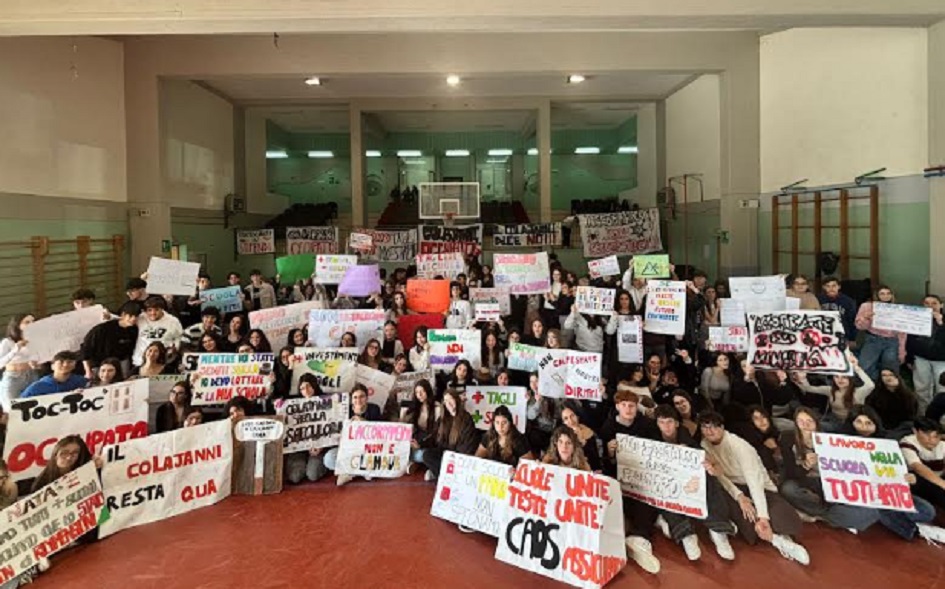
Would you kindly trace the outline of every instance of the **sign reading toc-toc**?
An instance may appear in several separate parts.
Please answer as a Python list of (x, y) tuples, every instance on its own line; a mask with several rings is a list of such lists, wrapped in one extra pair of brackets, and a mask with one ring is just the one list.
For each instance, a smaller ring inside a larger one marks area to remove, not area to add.
[(617, 481), (606, 476), (530, 461), (522, 461), (517, 467), (512, 483), (508, 486), (509, 500), (507, 522), (500, 532), (495, 557), (501, 561), (581, 588), (596, 588), (604, 586), (626, 565), (626, 553), (621, 492)]
[(412, 438), (412, 425), (380, 422), (356, 421), (347, 421), (344, 425), (337, 457), (335, 474), (346, 475), (368, 476), (380, 478), (395, 478), (404, 475), (410, 462), (410, 442)]

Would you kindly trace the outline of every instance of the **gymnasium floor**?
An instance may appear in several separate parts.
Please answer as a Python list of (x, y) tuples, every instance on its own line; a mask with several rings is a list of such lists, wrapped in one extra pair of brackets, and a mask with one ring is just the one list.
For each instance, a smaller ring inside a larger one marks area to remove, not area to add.
[[(416, 475), (395, 481), (355, 481), (339, 489), (333, 479), (286, 489), (282, 494), (263, 497), (232, 496), (216, 506), (119, 533), (96, 544), (76, 548), (54, 558), (51, 570), (37, 578), (36, 588), (129, 588), (133, 589), (315, 587), (358, 588), (437, 588), (568, 587), (562, 584), (493, 560), (495, 540), (481, 534), (461, 534), (453, 524), (428, 516), (435, 486)], [(881, 589), (945, 588), (945, 548), (930, 547), (923, 540), (905, 543), (878, 526), (857, 537), (808, 523), (803, 540), (813, 560), (808, 568), (782, 559), (772, 547), (750, 547), (735, 539), (736, 562), (728, 563), (718, 559), (706, 535), (701, 534), (703, 559), (694, 565), (686, 560), (681, 548), (660, 537), (655, 542), (655, 552), (662, 562), (663, 572), (652, 577), (631, 563), (607, 587), (753, 588), (788, 587)]]

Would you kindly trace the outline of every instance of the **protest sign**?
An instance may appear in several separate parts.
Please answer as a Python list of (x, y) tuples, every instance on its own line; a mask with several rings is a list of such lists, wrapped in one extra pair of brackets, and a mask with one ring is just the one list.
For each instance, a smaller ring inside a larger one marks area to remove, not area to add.
[(814, 432), (814, 449), (817, 459), (824, 498), (830, 503), (837, 503), (870, 508), (909, 512), (916, 512), (910, 486), (906, 478), (909, 473), (898, 442), (894, 440), (878, 438), (865, 438), (843, 435)]
[(432, 280), (410, 279), (407, 281), (406, 296), (408, 309), (418, 313), (445, 313), (450, 307), (450, 280)]
[(474, 320), (477, 321), (493, 322), (498, 321), (501, 317), (501, 306), (497, 303), (479, 303), (474, 306)]
[(508, 488), (514, 470), (511, 466), (498, 462), (447, 451), (444, 455), (431, 510), (431, 515), (497, 538), (506, 522), (506, 512), (508, 501)]
[(147, 289), (149, 294), (192, 296), (196, 293), (197, 279), (201, 264), (194, 262), (188, 262), (155, 257), (151, 257), (147, 273)]
[(374, 265), (360, 265), (350, 266), (344, 276), (338, 288), (338, 294), (356, 297), (362, 297), (381, 292), (381, 284), (379, 268), (376, 264)]
[(589, 272), (590, 278), (595, 279), (603, 277), (621, 275), (618, 259), (616, 255), (612, 255), (596, 260), (592, 260), (587, 263)]
[(337, 457), (335, 473), (339, 475), (369, 476), (375, 478), (395, 478), (404, 475), (410, 462), (412, 431), (412, 425), (393, 423), (361, 421), (346, 421), (343, 427)]
[(417, 233), (416, 229), (401, 231), (386, 231), (362, 228), (352, 229), (358, 233), (370, 236), (372, 240), (372, 246), (362, 252), (361, 260), (365, 261), (388, 262), (401, 262), (408, 263), (413, 260), (417, 252)]
[(0, 513), (0, 535), (6, 545), (0, 553), (0, 582), (9, 587), (15, 587), (30, 581), (22, 580), (7, 585), (19, 575), (38, 565), (40, 559), (47, 558), (67, 547), (95, 528), (103, 517), (104, 497), (94, 463), (90, 462), (60, 477), (45, 487), (15, 502)]
[(464, 359), (470, 362), (474, 370), (478, 370), (481, 364), (481, 340), (482, 332), (478, 330), (454, 329), (437, 329), (428, 331), (428, 339), (430, 346), (430, 365), (433, 370), (450, 372), (459, 361)]
[(438, 329), (443, 327), (445, 323), (445, 318), (442, 314), (436, 313), (426, 313), (424, 314), (410, 314), (399, 317), (397, 321), (398, 325), (398, 337), (402, 343), (405, 353), (411, 348), (415, 346), (415, 337), (416, 331), (419, 327), (423, 326), (429, 329)]
[(82, 437), (94, 455), (104, 446), (148, 435), (148, 379), (138, 379), (107, 386), (14, 400), (9, 414), (4, 452), (11, 476), (16, 481), (37, 476), (50, 458), (55, 443), (62, 437), (73, 434)]
[(344, 333), (351, 333), (355, 335), (358, 349), (363, 349), (370, 339), (381, 339), (383, 335), (383, 328), (385, 321), (385, 311), (378, 309), (312, 309), (309, 313), (309, 326), (308, 335), (310, 344), (319, 348), (333, 348), (339, 346)]
[(283, 441), (283, 453), (294, 453), (318, 448), (331, 447), (339, 444), (343, 422), (348, 419), (349, 409), (349, 395), (344, 393), (305, 398), (289, 398), (277, 407), (277, 414), (285, 417), (286, 431)]
[(601, 401), (601, 365), (602, 355), (598, 353), (559, 349), (548, 349), (538, 361), (539, 389), (543, 397), (556, 398), (568, 398), (595, 401)]
[(824, 374), (850, 375), (854, 372), (845, 351), (846, 343), (845, 333), (839, 313), (835, 311), (783, 311), (775, 313), (748, 315), (749, 338), (748, 359), (750, 364), (758, 369), (810, 372)]
[(750, 313), (760, 314), (786, 310), (786, 288), (784, 276), (778, 275), (771, 276), (745, 277), (729, 277), (731, 299), (740, 301), (744, 308), (746, 315)]
[(669, 279), (671, 275), (669, 256), (666, 254), (655, 254), (653, 255), (638, 255), (633, 257), (633, 277), (645, 279)]
[(395, 396), (398, 403), (411, 402), (414, 398), (415, 387), (420, 380), (426, 380), (435, 386), (435, 377), (431, 368), (427, 370), (403, 373), (396, 376), (394, 385), (390, 391), (389, 396)]
[(746, 314), (744, 302), (740, 300), (729, 298), (717, 299), (720, 307), (720, 322), (722, 326), (746, 326)]
[(706, 491), (706, 472), (704, 466), (705, 454), (704, 450), (635, 437), (617, 433), (617, 478), (624, 493), (630, 497), (660, 509), (704, 520), (708, 514)]
[(29, 342), (25, 350), (29, 353), (30, 359), (37, 362), (49, 362), (60, 351), (79, 351), (85, 337), (92, 328), (102, 322), (105, 309), (100, 305), (94, 306), (58, 314), (30, 323), (24, 328), (22, 338)]
[(462, 226), (420, 225), (418, 229), (419, 239), (419, 254), (426, 254), (459, 252), (466, 256), (479, 256), (482, 251), (482, 223)]
[(502, 405), (506, 406), (512, 414), (514, 427), (524, 434), (526, 425), (526, 412), (528, 399), (525, 387), (511, 387), (476, 385), (471, 385), (466, 387), (466, 396), (465, 407), (472, 417), (477, 429), (484, 430), (489, 430), (492, 424), (495, 409)]
[(735, 353), (748, 351), (748, 330), (746, 326), (709, 326), (709, 336), (707, 344), (707, 349), (712, 352), (720, 352)]
[(237, 442), (234, 446), (232, 470), (232, 493), (250, 495), (281, 493), (283, 480), (283, 450), (282, 441), (285, 431), (285, 425), (281, 417), (264, 416), (240, 419), (233, 427), (233, 436)]
[[(237, 254), (242, 255), (267, 254), (275, 253), (275, 241), (273, 229), (258, 229), (254, 230), (237, 230)], [(150, 277), (149, 279), (149, 292), (150, 290)]]
[(492, 304), (498, 304), (499, 306), (501, 315), (511, 315), (510, 294), (508, 290), (503, 288), (469, 288), (469, 300), (473, 307), (481, 303)]
[(358, 258), (354, 255), (317, 255), (315, 263), (315, 274), (313, 279), (313, 283), (318, 284), (339, 284), (343, 279), (348, 269), (353, 266), (357, 265)]
[[(872, 328), (899, 332), (913, 335), (930, 337), (932, 333), (932, 308), (885, 303), (877, 301), (872, 303), (873, 316), (872, 321)], [(32, 348), (32, 339), (29, 344)]]
[(329, 226), (310, 226), (306, 227), (286, 227), (286, 251), (287, 255), (308, 254), (338, 254), (338, 228)]
[(274, 349), (278, 349), (288, 344), (287, 338), (288, 334), (292, 329), (304, 327), (309, 321), (311, 310), (319, 308), (320, 303), (315, 300), (249, 312), (249, 320), (251, 328), (263, 331)]
[(370, 251), (373, 247), (373, 239), (370, 234), (357, 232), (352, 232), (349, 237), (349, 248), (359, 252)]
[(513, 294), (545, 294), (551, 290), (549, 264), (547, 252), (540, 252), (532, 254), (503, 254), (495, 253), (493, 257), (494, 269), (493, 274), (496, 287), (504, 289)]
[(538, 371), (538, 360), (548, 352), (547, 348), (540, 347), (517, 343), (513, 343), (509, 345), (508, 353), (508, 368), (511, 370), (518, 370), (531, 373)]
[(187, 377), (180, 374), (171, 374), (167, 375), (159, 375), (148, 377), (148, 416), (149, 432), (153, 434), (156, 430), (156, 416), (159, 407), (169, 401), (170, 393), (176, 383), (182, 381), (186, 381)]
[(363, 385), (367, 388), (368, 394), (368, 402), (376, 404), (383, 411), (387, 400), (396, 380), (395, 376), (359, 363), (356, 368), (356, 383)]
[(274, 355), (270, 353), (237, 354), (233, 353), (206, 353), (199, 355), (196, 371), (197, 380), (193, 381), (193, 395), (192, 404), (196, 406), (225, 403), (235, 396), (241, 396), (251, 400), (255, 400), (268, 394), (271, 384), (270, 377), (274, 369)]
[(561, 246), (562, 239), (561, 223), (546, 223), (542, 224), (532, 224), (494, 225), (494, 247), (501, 247)]
[(465, 260), (462, 253), (456, 253), (428, 254), (417, 254), (415, 261), (417, 268), (417, 277), (423, 279), (433, 279), (440, 277), (454, 281), (459, 274), (465, 273), (466, 269)]
[(222, 314), (233, 312), (238, 312), (243, 310), (243, 303), (240, 286), (232, 286), (223, 288), (211, 289), (199, 291), (199, 295), (201, 303), (201, 309), (205, 309), (209, 307), (214, 307)]
[(315, 268), (315, 256), (312, 254), (298, 254), (288, 256), (278, 257), (275, 261), (280, 284), (294, 284), (300, 280), (306, 280), (313, 276)]
[(348, 393), (356, 383), (356, 367), (359, 354), (357, 348), (310, 348), (300, 347), (295, 349), (292, 359), (292, 380), (291, 391), (297, 392), (299, 379), (302, 374), (314, 374), (323, 393)]
[(662, 249), (660, 234), (659, 214), (657, 208), (634, 211), (582, 215), (578, 215), (585, 257), (601, 257), (611, 255), (635, 255), (658, 251)]
[(577, 286), (575, 296), (575, 303), (578, 312), (591, 315), (610, 316), (615, 312), (614, 301), (616, 290), (611, 288), (599, 288), (587, 286)]
[(647, 282), (647, 291), (644, 330), (652, 333), (677, 336), (685, 334), (686, 302), (686, 283), (681, 281), (672, 281), (652, 280)]
[(509, 500), (505, 522), (498, 535), (499, 539), (495, 554), (496, 559), (529, 571), (578, 587), (595, 589), (604, 586), (626, 565), (626, 553), (622, 494), (617, 481), (602, 475), (530, 461), (521, 461), (508, 488)]
[(619, 315), (618, 320), (617, 342), (618, 344), (618, 361), (624, 363), (643, 363), (643, 327), (641, 317), (634, 315)]
[(101, 475), (110, 517), (101, 526), (100, 537), (105, 537), (125, 529), (161, 520), (214, 504), (230, 495), (233, 446), (230, 420), (222, 420), (123, 442), (106, 447)]

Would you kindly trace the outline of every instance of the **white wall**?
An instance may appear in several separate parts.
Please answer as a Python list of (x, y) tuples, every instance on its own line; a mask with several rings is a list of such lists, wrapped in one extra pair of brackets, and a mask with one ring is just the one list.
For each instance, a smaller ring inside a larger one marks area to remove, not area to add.
[(803, 178), (812, 186), (851, 181), (856, 175), (886, 166), (888, 177), (920, 172), (928, 161), (928, 98), (927, 29), (883, 28), (824, 28), (790, 30), (761, 37), (761, 166), (762, 190), (768, 192)]
[(164, 202), (177, 206), (198, 209), (223, 210), (225, 196), (234, 191), (234, 128), (233, 107), (229, 102), (192, 82), (183, 80), (162, 80), (160, 84), (161, 166)]
[[(720, 76), (709, 73), (698, 78), (666, 99), (665, 141), (666, 145), (666, 177), (671, 177), (694, 173), (703, 173), (704, 200), (720, 199), (721, 190), (721, 139)], [(690, 181), (689, 188), (689, 201), (698, 200), (698, 186)], [(682, 202), (681, 185), (674, 185), (677, 191), (677, 202)]]
[(121, 43), (97, 38), (79, 38), (74, 47), (72, 38), (0, 38), (0, 193), (4, 193), (102, 200), (123, 202), (127, 200), (125, 157), (125, 120), (123, 52)]

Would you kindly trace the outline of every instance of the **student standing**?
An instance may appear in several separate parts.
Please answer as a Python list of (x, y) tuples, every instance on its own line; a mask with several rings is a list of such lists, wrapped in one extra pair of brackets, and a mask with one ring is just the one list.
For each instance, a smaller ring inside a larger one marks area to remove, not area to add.
[(167, 348), (169, 354), (174, 355), (179, 348), (183, 331), (180, 321), (175, 317), (167, 312), (167, 302), (161, 297), (154, 296), (147, 299), (144, 304), (144, 313), (137, 319), (138, 337), (133, 356), (133, 363), (137, 366), (141, 366), (144, 361), (144, 351), (152, 342), (159, 341)]
[(139, 334), (137, 323), (141, 310), (140, 304), (134, 301), (127, 301), (120, 308), (118, 318), (98, 324), (89, 331), (84, 339), (81, 349), (83, 362), (86, 378), (91, 379), (99, 365), (107, 358), (113, 357), (122, 362), (122, 372), (126, 374), (130, 373), (131, 361)]
[(33, 315), (27, 314), (13, 316), (8, 324), (6, 336), (0, 343), (0, 365), (3, 369), (3, 376), (0, 382), (0, 402), (3, 406), (4, 411), (9, 412), (13, 400), (17, 399), (24, 390), (35, 381), (38, 377), (27, 349), (27, 342), (22, 334), (25, 327), (34, 321)]
[(857, 310), (855, 301), (850, 297), (840, 292), (841, 288), (839, 280), (835, 277), (827, 277), (822, 284), (822, 292), (818, 297), (821, 310), (838, 312), (845, 332), (846, 339), (850, 348), (855, 348), (857, 333), (855, 322)]

